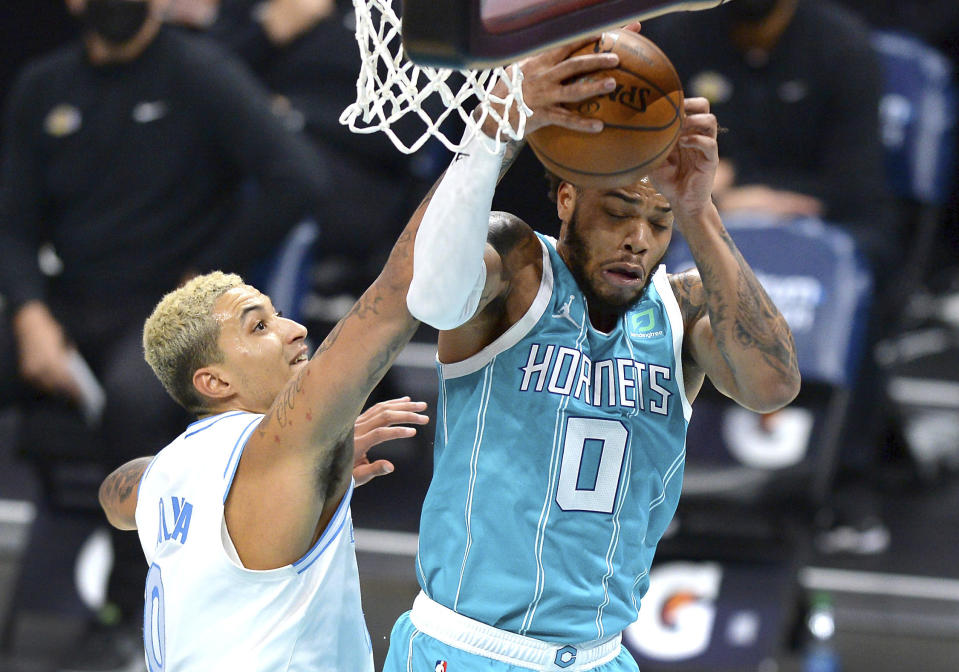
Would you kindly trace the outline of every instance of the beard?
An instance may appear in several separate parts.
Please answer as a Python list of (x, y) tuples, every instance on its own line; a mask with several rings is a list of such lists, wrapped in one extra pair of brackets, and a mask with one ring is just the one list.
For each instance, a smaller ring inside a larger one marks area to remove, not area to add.
[(567, 266), (584, 296), (590, 313), (597, 311), (597, 315), (624, 314), (641, 300), (645, 293), (653, 273), (648, 273), (642, 288), (638, 289), (634, 295), (628, 297), (604, 296), (587, 274), (586, 269), (589, 259), (587, 244), (581, 233), (578, 218), (578, 203), (574, 208), (566, 229), (566, 235), (563, 239), (565, 254), (562, 255)]

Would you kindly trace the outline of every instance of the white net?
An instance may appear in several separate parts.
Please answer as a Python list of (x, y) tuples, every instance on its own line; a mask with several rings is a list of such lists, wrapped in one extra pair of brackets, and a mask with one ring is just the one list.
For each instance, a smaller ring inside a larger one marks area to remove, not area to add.
[[(356, 133), (384, 132), (399, 150), (405, 153), (415, 153), (433, 136), (454, 152), (459, 151), (475, 136), (485, 137), (480, 129), (489, 117), (498, 125), (495, 140), (484, 144), (492, 152), (508, 139), (518, 140), (523, 137), (526, 120), (532, 111), (522, 101), (522, 74), (518, 68), (497, 68), (486, 70), (454, 70), (415, 65), (406, 57), (402, 44), (400, 19), (393, 9), (391, 0), (354, 0), (356, 19), (356, 35), (361, 57), (361, 68), (357, 81), (357, 100), (342, 113), (339, 121)], [(457, 140), (461, 127), (446, 123), (455, 113), (466, 127), (461, 139)], [(493, 95), (492, 90), (499, 80), (505, 82), (508, 92), (503, 96)], [(396, 131), (401, 122), (404, 127), (402, 137)], [(473, 106), (479, 110), (475, 117), (471, 113)], [(456, 134), (448, 138), (447, 132)]]

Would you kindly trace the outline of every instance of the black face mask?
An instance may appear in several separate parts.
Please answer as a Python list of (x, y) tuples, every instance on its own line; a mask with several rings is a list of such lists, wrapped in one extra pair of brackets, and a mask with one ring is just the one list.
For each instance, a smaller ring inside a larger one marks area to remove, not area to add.
[(727, 17), (734, 21), (741, 22), (755, 22), (766, 18), (773, 10), (777, 4), (777, 0), (733, 0), (723, 6), (721, 10)]
[(86, 28), (95, 33), (107, 42), (113, 45), (120, 45), (129, 41), (138, 33), (145, 23), (149, 15), (149, 2), (142, 0), (88, 0), (81, 18)]

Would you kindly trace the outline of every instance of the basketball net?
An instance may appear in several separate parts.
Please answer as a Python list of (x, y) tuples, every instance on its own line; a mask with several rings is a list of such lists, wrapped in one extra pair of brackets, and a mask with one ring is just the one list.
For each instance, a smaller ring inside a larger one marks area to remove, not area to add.
[[(433, 136), (453, 152), (458, 152), (476, 136), (487, 140), (482, 144), (491, 152), (498, 151), (504, 141), (522, 139), (526, 120), (533, 113), (522, 99), (522, 72), (517, 68), (502, 67), (486, 70), (458, 70), (417, 66), (406, 57), (402, 44), (400, 19), (393, 10), (390, 0), (353, 0), (356, 17), (356, 35), (361, 57), (361, 68), (357, 81), (357, 100), (341, 114), (339, 121), (355, 133), (384, 132), (400, 151), (409, 154), (417, 151)], [(400, 139), (393, 127), (406, 115), (414, 115), (424, 124), (420, 135), (412, 140)], [(441, 126), (455, 113), (466, 127), (461, 139), (448, 138)], [(479, 129), (489, 117), (497, 124), (496, 137), (491, 139)], [(507, 84), (506, 97), (493, 96), (492, 90), (500, 80)], [(432, 116), (425, 108), (433, 97), (441, 103)], [(476, 119), (467, 108), (474, 99), (478, 102)], [(517, 121), (515, 128), (509, 121), (512, 110)]]

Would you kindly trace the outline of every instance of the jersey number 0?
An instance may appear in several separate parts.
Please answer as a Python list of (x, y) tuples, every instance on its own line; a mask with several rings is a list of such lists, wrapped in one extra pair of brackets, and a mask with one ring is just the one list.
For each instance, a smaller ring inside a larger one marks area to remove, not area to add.
[(155, 562), (148, 572), (146, 583), (144, 611), (144, 644), (149, 672), (162, 672), (164, 668), (165, 644), (165, 632), (164, 593), (160, 568)]
[(619, 420), (575, 417), (570, 417), (567, 421), (556, 499), (561, 509), (568, 511), (589, 511), (611, 514), (614, 509), (629, 436), (627, 428)]

